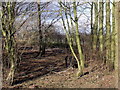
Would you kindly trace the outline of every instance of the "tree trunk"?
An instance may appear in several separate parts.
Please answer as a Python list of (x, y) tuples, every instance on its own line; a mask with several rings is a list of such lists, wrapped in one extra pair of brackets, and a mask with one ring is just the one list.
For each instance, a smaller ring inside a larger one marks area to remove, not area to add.
[(79, 34), (79, 30), (78, 27), (79, 29), (78, 24), (77, 10), (76, 2), (73, 2), (74, 18), (75, 22), (76, 36), (77, 48), (78, 48), (79, 58), (80, 62), (78, 62), (78, 66), (80, 66), (78, 68), (79, 70), (77, 74), (77, 76), (81, 76), (79, 75), (83, 74), (84, 64), (84, 57), (82, 51), (80, 40)]
[(41, 26), (41, 11), (40, 2), (41, 1), (37, 2), (38, 10), (38, 21), (39, 35), (39, 51), (37, 56), (41, 57), (45, 52), (45, 48), (43, 40), (43, 36)]
[(106, 2), (106, 61), (109, 66), (109, 69), (111, 69), (112, 65), (111, 67), (112, 64), (110, 56), (110, 47), (111, 41), (110, 43), (111, 40), (110, 39), (111, 35), (110, 37), (111, 30), (110, 19), (110, 1), (108, 0)]
[[(115, 29), (115, 2), (113, 2), (112, 13), (112, 29), (111, 42), (111, 57), (110, 57), (113, 64), (113, 66), (114, 66), (115, 56), (116, 56), (115, 51), (116, 46), (115, 42), (116, 44), (115, 38), (117, 34), (116, 30)], [(114, 67), (112, 67), (114, 68), (116, 67)]]
[(94, 2), (94, 6), (95, 16), (95, 20), (93, 28), (93, 51), (96, 51), (97, 47), (97, 37), (98, 25), (98, 2)]
[[(2, 88), (2, 84), (3, 78), (2, 79), (3, 75), (2, 71), (3, 67), (2, 69), (3, 65), (2, 59), (3, 61), (2, 52), (2, 9), (0, 9), (0, 88)], [(2, 3), (0, 3), (0, 7), (2, 7), (2, 4), (1, 6)]]
[[(93, 15), (94, 7), (94, 3), (92, 1), (91, 8), (91, 46), (93, 46), (93, 41), (92, 43), (93, 39)], [(93, 49), (93, 47), (90, 48)]]
[[(69, 27), (68, 17), (67, 17), (67, 13), (65, 12), (65, 16), (67, 20), (67, 23), (68, 25), (67, 26), (68, 26), (68, 28), (66, 27), (65, 22), (64, 22), (63, 15), (62, 15), (63, 13), (62, 13), (62, 5), (61, 2), (59, 3), (61, 8), (61, 13), (60, 13), (62, 18), (62, 22), (63, 22), (64, 29), (66, 33), (66, 36), (70, 49), (77, 62), (78, 65), (78, 72), (77, 72), (77, 76), (79, 76), (83, 74), (83, 70), (81, 66), (82, 63), (80, 62), (80, 59), (79, 60), (73, 48), (73, 46), (72, 46), (72, 40), (71, 40), (72, 39), (70, 34), (70, 27)], [(67, 29), (69, 29), (68, 31)], [(76, 37), (79, 38), (79, 37)], [(76, 14), (76, 12), (75, 13)], [(66, 11), (66, 10), (65, 10)], [(78, 29), (77, 30), (78, 30)], [(78, 35), (79, 36), (79, 35)], [(79, 45), (80, 45), (80, 44)]]
[[(119, 44), (119, 42), (120, 40), (118, 38), (120, 38), (120, 31), (119, 30), (120, 30), (119, 23), (120, 23), (120, 2), (115, 2), (115, 0), (114, 0), (114, 5), (116, 6), (114, 8), (115, 8), (114, 16), (115, 15), (115, 28), (114, 28), (114, 34), (116, 35), (114, 36), (114, 44), (115, 46), (114, 47), (115, 47), (115, 52), (114, 52), (115, 54), (114, 55), (115, 55), (115, 59), (114, 59), (114, 67), (116, 71), (118, 71), (118, 67), (119, 65), (118, 64), (120, 64), (118, 62), (119, 59), (118, 58), (120, 58), (118, 56), (119, 49), (118, 46), (119, 46), (118, 44)], [(120, 55), (119, 56), (120, 56)]]
[(104, 9), (103, 2), (99, 2), (99, 50), (101, 54), (103, 51), (103, 22), (104, 16), (103, 15)]
[(103, 34), (104, 29), (103, 31), (104, 28), (103, 28), (104, 14), (104, 2), (102, 1), (103, 2), (99, 2), (99, 17), (98, 15), (99, 19), (99, 27), (98, 36), (99, 44), (98, 42), (99, 49), (99, 53), (98, 51), (99, 57), (102, 61), (103, 60), (104, 63), (104, 57), (106, 56), (103, 55), (104, 51), (104, 49), (103, 45), (104, 47), (103, 43), (104, 41), (103, 40), (104, 32)]
[(7, 78), (8, 84), (11, 85), (13, 84), (14, 77), (16, 66), (16, 60), (17, 62), (16, 53), (17, 53), (16, 50), (16, 44), (14, 36), (13, 32), (14, 34), (15, 30), (14, 26), (15, 16), (15, 7), (16, 3), (14, 2), (6, 2), (2, 3), (2, 9), (3, 7), (2, 14), (2, 32), (3, 36), (5, 39), (5, 49), (7, 56), (8, 59), (10, 63), (10, 71)]

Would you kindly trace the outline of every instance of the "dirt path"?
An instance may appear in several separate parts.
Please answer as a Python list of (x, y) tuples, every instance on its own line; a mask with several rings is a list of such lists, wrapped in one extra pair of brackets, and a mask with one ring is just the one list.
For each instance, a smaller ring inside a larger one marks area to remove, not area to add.
[[(31, 54), (26, 54), (24, 57), (25, 60), (22, 62), (19, 68), (18, 72), (15, 76), (15, 85), (11, 87), (18, 88), (115, 88), (116, 81), (116, 77), (114, 76), (114, 72), (112, 72), (108, 73), (106, 66), (102, 64), (100, 65), (99, 66), (100, 62), (92, 61), (89, 62), (87, 68), (85, 68), (84, 72), (89, 72), (89, 73), (79, 78), (76, 77), (75, 74), (77, 71), (77, 69), (75, 68), (65, 68), (65, 63), (64, 59), (66, 55), (66, 53), (61, 49), (55, 48), (57, 49), (51, 49), (53, 50), (48, 49), (46, 55), (40, 59), (40, 58), (27, 58), (31, 56), (31, 57), (33, 56), (32, 52)], [(91, 73), (90, 71), (93, 69), (93, 70)]]

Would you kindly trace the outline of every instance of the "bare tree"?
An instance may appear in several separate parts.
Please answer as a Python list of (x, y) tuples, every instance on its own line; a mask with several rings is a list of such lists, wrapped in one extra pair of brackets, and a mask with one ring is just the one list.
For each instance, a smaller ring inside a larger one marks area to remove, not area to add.
[(13, 33), (15, 32), (14, 24), (15, 18), (15, 9), (16, 3), (14, 2), (5, 2), (3, 3), (2, 4), (2, 33), (5, 40), (5, 44), (4, 48), (5, 46), (5, 51), (7, 55), (8, 60), (9, 58), (10, 64), (10, 71), (8, 75), (7, 80), (10, 85), (12, 85), (14, 78), (14, 76), (16, 68), (17, 55), (15, 54), (17, 54), (16, 51), (16, 45), (15, 38)]
[[(78, 65), (78, 69), (77, 76), (81, 76), (83, 74), (84, 64), (84, 58), (81, 45), (79, 32), (78, 21), (79, 17), (77, 15), (77, 6), (76, 2), (74, 2), (72, 3), (72, 7), (70, 7), (68, 8), (67, 5), (64, 5), (66, 4), (61, 2), (59, 3), (61, 8), (61, 14), (60, 12), (62, 20), (64, 28), (64, 29), (66, 33), (67, 40), (70, 47), (72, 53), (76, 60)], [(75, 52), (74, 47), (73, 49), (73, 44), (71, 36), (71, 31), (73, 32), (75, 32), (75, 37), (74, 39), (76, 42), (78, 54), (78, 57), (77, 54)], [(68, 20), (68, 16), (70, 16), (71, 22), (71, 24), (74, 23), (75, 27), (74, 29), (72, 27), (72, 30), (71, 30), (70, 23)], [(71, 16), (69, 12), (66, 12), (69, 10), (67, 9), (71, 9), (69, 11), (73, 9), (74, 17)], [(66, 27), (63, 15), (64, 12), (65, 14), (65, 15), (67, 22), (67, 27)], [(74, 30), (75, 29), (75, 31)]]

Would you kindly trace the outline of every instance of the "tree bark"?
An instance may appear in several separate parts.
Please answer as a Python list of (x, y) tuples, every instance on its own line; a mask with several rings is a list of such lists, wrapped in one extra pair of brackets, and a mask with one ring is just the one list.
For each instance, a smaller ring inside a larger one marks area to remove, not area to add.
[(116, 41), (115, 39), (117, 34), (117, 33), (115, 29), (115, 2), (113, 0), (112, 13), (112, 29), (111, 42), (111, 55), (110, 59), (111, 57), (111, 61), (113, 64), (113, 68), (116, 68), (114, 66), (115, 58), (116, 54), (115, 53), (116, 43), (115, 45)]
[(14, 24), (15, 18), (15, 7), (16, 3), (14, 2), (5, 2), (3, 3), (2, 4), (2, 9), (3, 7), (2, 14), (2, 32), (3, 36), (5, 39), (5, 49), (7, 56), (8, 59), (10, 63), (10, 71), (6, 80), (7, 80), (9, 85), (12, 85), (13, 84), (14, 76), (16, 68), (17, 57), (16, 52), (17, 54), (16, 49), (16, 45), (15, 38), (13, 33), (15, 32)]
[[(65, 16), (67, 20), (67, 27), (66, 27), (64, 19), (62, 13), (63, 15), (62, 8), (63, 8), (61, 3), (60, 2), (61, 11), (60, 15), (61, 13), (61, 15), (64, 28), (64, 29), (66, 33), (67, 40), (72, 53), (76, 60), (78, 65), (78, 69), (77, 76), (79, 76), (83, 74), (84, 63), (83, 59), (84, 61), (83, 56), (80, 44), (80, 40), (78, 28), (78, 20), (73, 22), (77, 25), (76, 26), (75, 30), (76, 28), (75, 33), (76, 31), (75, 35), (76, 37), (75, 38), (77, 42), (79, 56), (78, 58), (73, 48), (73, 44), (71, 36), (71, 32), (69, 24), (70, 26), (70, 23), (68, 21), (68, 17), (66, 12), (67, 11), (63, 9), (65, 12)], [(74, 16), (75, 20), (78, 19), (77, 14), (77, 10), (76, 6), (77, 8), (76, 4), (73, 4), (74, 8), (73, 6), (74, 10)], [(70, 17), (72, 18), (71, 15)], [(72, 26), (72, 21), (71, 24)]]
[(94, 2), (94, 6), (95, 16), (95, 20), (93, 28), (93, 42), (92, 40), (93, 44), (93, 51), (96, 51), (97, 47), (97, 38), (98, 26), (98, 2)]
[(110, 39), (111, 35), (110, 37), (111, 30), (110, 19), (110, 1), (108, 0), (106, 2), (106, 61), (109, 66), (109, 70), (112, 66), (111, 67), (112, 64), (110, 56), (110, 50), (111, 38)]
[(119, 62), (118, 64), (119, 60), (118, 62), (119, 58), (119, 57), (117, 56), (120, 56), (120, 55), (118, 55), (119, 50), (120, 50), (120, 48), (117, 48), (120, 46), (118, 45), (120, 40), (117, 38), (120, 38), (120, 30), (119, 32), (120, 28), (119, 26), (120, 20), (120, 2), (116, 2), (113, 0), (114, 2), (115, 8), (114, 6), (115, 10), (114, 14), (115, 16), (115, 21), (114, 34), (115, 34), (114, 39), (114, 43), (115, 47), (114, 45), (115, 49), (115, 53), (114, 51), (115, 55), (114, 53), (115, 57), (114, 62), (114, 67), (117, 72), (118, 70), (118, 68), (119, 64), (118, 66)]
[(75, 23), (76, 35), (77, 49), (78, 47), (79, 58), (80, 62), (78, 62), (78, 66), (79, 72), (78, 71), (77, 76), (81, 76), (79, 75), (83, 74), (84, 64), (84, 57), (82, 51), (81, 43), (80, 43), (79, 30), (78, 23), (77, 10), (76, 2), (73, 2), (73, 6), (74, 16)]
[[(93, 39), (93, 22), (94, 24), (93, 19), (93, 15), (94, 7), (94, 3), (92, 1), (91, 8), (91, 46), (93, 46), (93, 41), (92, 43)], [(90, 48), (93, 49), (93, 47)]]
[(39, 51), (37, 56), (41, 57), (44, 53), (45, 55), (45, 46), (43, 40), (43, 35), (41, 27), (41, 13), (40, 0), (37, 0), (40, 2), (37, 2), (38, 10), (38, 21), (39, 35)]
[(103, 51), (103, 22), (104, 16), (103, 15), (104, 9), (103, 2), (99, 2), (99, 50), (101, 54)]

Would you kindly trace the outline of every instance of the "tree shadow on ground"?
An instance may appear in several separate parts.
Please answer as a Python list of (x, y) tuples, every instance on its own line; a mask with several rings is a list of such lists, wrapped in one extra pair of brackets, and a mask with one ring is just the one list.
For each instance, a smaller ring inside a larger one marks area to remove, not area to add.
[[(65, 69), (65, 62), (64, 64), (65, 52), (63, 50), (59, 49), (54, 49), (56, 50), (52, 49), (54, 50), (48, 51), (46, 52), (45, 56), (40, 59), (38, 58), (33, 58), (36, 52), (27, 52), (23, 54), (23, 59), (18, 68), (18, 70), (16, 74), (15, 73), (14, 85), (17, 84), (23, 83), (23, 82), (38, 78), (39, 77), (41, 77), (47, 74), (53, 72), (51, 71), (57, 72), (61, 71)], [(32, 58), (29, 58), (30, 57)]]

